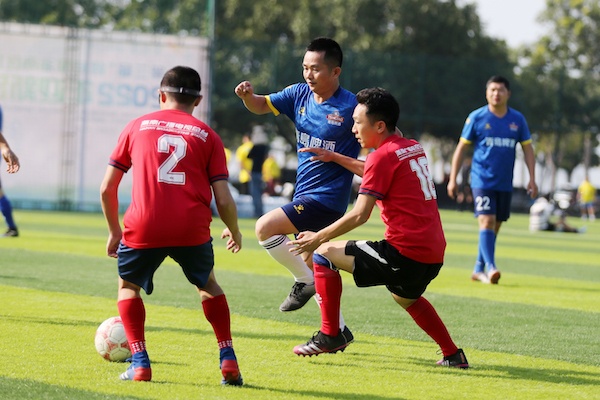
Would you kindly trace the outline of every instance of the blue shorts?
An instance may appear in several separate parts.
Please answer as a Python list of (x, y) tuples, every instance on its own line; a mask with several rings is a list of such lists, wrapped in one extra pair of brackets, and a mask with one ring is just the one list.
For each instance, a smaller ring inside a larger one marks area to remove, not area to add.
[(418, 299), (425, 291), (428, 285), (438, 274), (443, 263), (429, 264), (416, 261), (404, 256), (394, 247), (384, 240), (380, 241), (357, 241), (351, 240), (346, 243), (345, 254), (354, 256), (355, 268), (353, 274), (354, 281), (358, 287), (385, 285), (390, 292), (407, 299)]
[(475, 216), (484, 215), (495, 215), (497, 221), (507, 221), (510, 216), (511, 201), (512, 197), (512, 192), (499, 191), (486, 189), (472, 188), (472, 192), (474, 201), (474, 208)]
[(306, 231), (318, 231), (328, 226), (343, 216), (345, 214), (333, 210), (323, 206), (317, 201), (309, 198), (304, 197), (295, 200), (281, 207), (289, 219), (299, 232)]
[(188, 281), (199, 288), (204, 287), (214, 266), (214, 254), (211, 240), (204, 244), (196, 246), (155, 248), (143, 249), (134, 249), (120, 243), (118, 250), (118, 268), (119, 276), (124, 280), (139, 286), (149, 295), (153, 292), (153, 277), (155, 272), (167, 256), (171, 257), (175, 261), (180, 265)]

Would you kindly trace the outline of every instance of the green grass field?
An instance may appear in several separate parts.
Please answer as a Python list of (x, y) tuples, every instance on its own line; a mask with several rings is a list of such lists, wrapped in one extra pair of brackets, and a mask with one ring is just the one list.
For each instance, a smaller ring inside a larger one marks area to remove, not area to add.
[[(472, 368), (466, 371), (436, 367), (438, 348), (393, 301), (384, 288), (356, 289), (349, 274), (344, 274), (343, 314), (356, 339), (344, 353), (302, 359), (291, 352), (294, 345), (304, 342), (319, 328), (319, 314), (315, 301), (292, 314), (277, 311), (294, 280), (259, 247), (253, 233), (254, 220), (242, 220), (245, 248), (238, 254), (227, 253), (219, 237), (223, 224), (215, 220), (214, 229), (217, 277), (226, 292), (231, 309), (234, 343), (246, 385), (241, 388), (220, 386), (216, 339), (202, 312), (197, 295), (176, 264), (167, 261), (156, 274), (154, 295), (145, 297), (147, 312), (147, 345), (153, 364), (153, 382), (122, 382), (117, 377), (128, 365), (104, 361), (94, 350), (94, 331), (103, 320), (116, 314), (116, 262), (104, 255), (106, 228), (101, 214), (15, 211), (22, 237), (0, 239), (0, 399), (339, 399), (600, 399), (600, 222), (589, 223), (585, 234), (529, 233), (525, 215), (513, 215), (498, 237), (497, 262), (503, 274), (499, 286), (485, 285), (469, 281), (477, 245), (477, 225), (471, 213), (441, 211), (448, 243), (445, 267), (425, 294), (447, 325), (457, 344), (464, 348)], [(344, 238), (381, 239), (384, 227), (375, 214), (369, 222)], [(571, 223), (580, 227), (584, 222), (573, 219)]]

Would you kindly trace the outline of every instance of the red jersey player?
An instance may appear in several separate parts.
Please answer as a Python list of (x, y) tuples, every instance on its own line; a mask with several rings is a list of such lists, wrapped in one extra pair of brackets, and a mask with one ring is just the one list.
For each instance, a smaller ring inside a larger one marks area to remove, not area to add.
[[(221, 384), (242, 386), (243, 382), (233, 348), (230, 327), (230, 314), (225, 294), (217, 282), (213, 271), (214, 259), (210, 233), (212, 186), (219, 214), (226, 227), (221, 236), (228, 239), (226, 248), (236, 254), (241, 248), (242, 239), (237, 220), (237, 209), (228, 187), (228, 173), (223, 143), (220, 138), (209, 126), (192, 116), (193, 109), (202, 101), (200, 75), (192, 68), (177, 66), (166, 72), (160, 84), (159, 95), (160, 110), (133, 120), (124, 129), (112, 154), (101, 188), (102, 205), (109, 229), (107, 255), (118, 258), (119, 283), (118, 308), (132, 353), (132, 365), (119, 377), (124, 380), (151, 381), (151, 369), (144, 334), (145, 308), (139, 291), (142, 287), (149, 296), (153, 290), (153, 275), (167, 255), (178, 262), (188, 279), (197, 289), (201, 298), (204, 314), (213, 327), (220, 351), (220, 365), (223, 378)], [(123, 176), (133, 165), (133, 183), (131, 203), (125, 214), (121, 231), (118, 210), (118, 188)]]
[[(321, 316), (321, 329), (307, 343), (294, 347), (295, 354), (307, 356), (344, 351), (346, 344), (338, 323), (342, 284), (339, 269), (352, 273), (357, 287), (385, 285), (394, 299), (441, 348), (444, 357), (437, 364), (451, 367), (468, 368), (468, 363), (463, 351), (455, 345), (442, 321), (433, 307), (422, 295), (431, 280), (437, 276), (442, 265), (446, 243), (437, 206), (435, 188), (429, 172), (427, 159), (423, 148), (417, 141), (404, 138), (395, 131), (399, 113), (398, 103), (390, 93), (379, 88), (361, 90), (357, 95), (358, 104), (353, 113), (353, 132), (363, 148), (376, 148), (365, 160), (363, 179), (355, 205), (352, 210), (337, 221), (317, 232), (301, 232), (291, 244), (293, 253), (314, 251), (313, 258), (316, 291), (322, 299)], [(376, 242), (355, 240), (330, 242), (328, 241), (350, 231), (367, 221), (376, 202), (381, 211), (381, 217), (386, 227), (384, 240)]]

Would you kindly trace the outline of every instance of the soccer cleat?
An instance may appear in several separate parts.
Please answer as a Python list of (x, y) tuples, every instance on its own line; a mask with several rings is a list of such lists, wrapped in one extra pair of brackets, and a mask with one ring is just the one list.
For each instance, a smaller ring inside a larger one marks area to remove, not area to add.
[(492, 269), (488, 271), (488, 278), (490, 283), (493, 284), (498, 284), (499, 278), (500, 280), (501, 275), (500, 271), (496, 269)]
[(241, 374), (239, 368), (235, 354), (232, 347), (225, 347), (220, 350), (220, 367), (223, 377), (221, 381), (221, 385), (238, 386), (243, 386), (243, 379)]
[(461, 368), (464, 369), (469, 368), (468, 362), (463, 350), (459, 349), (455, 354), (448, 356), (444, 356), (443, 359), (437, 362), (437, 365), (449, 367)]
[(344, 326), (344, 329), (342, 330), (342, 334), (346, 340), (348, 346), (350, 344), (354, 341), (354, 337), (352, 333), (347, 326)]
[(349, 344), (344, 334), (340, 330), (337, 336), (330, 336), (318, 331), (307, 343), (295, 346), (293, 352), (298, 355), (307, 356), (317, 355), (323, 353), (335, 353), (339, 351), (344, 351)]
[(295, 282), (290, 293), (284, 302), (280, 305), (279, 309), (283, 312), (292, 311), (302, 308), (310, 299), (310, 298), (316, 294), (315, 284), (307, 284), (299, 282)]
[(152, 371), (150, 365), (150, 360), (145, 349), (132, 355), (130, 359), (132, 363), (126, 371), (120, 375), (120, 380), (145, 381), (150, 381), (152, 377)]
[(472, 281), (479, 281), (483, 283), (490, 283), (490, 281), (487, 275), (483, 272), (474, 272), (471, 277)]
[(18, 237), (19, 235), (19, 233), (17, 229), (11, 229), (9, 228), (3, 235), (3, 237)]
[(120, 380), (143, 381), (151, 381), (152, 372), (150, 367), (135, 367), (135, 364), (131, 364), (125, 372), (120, 375)]

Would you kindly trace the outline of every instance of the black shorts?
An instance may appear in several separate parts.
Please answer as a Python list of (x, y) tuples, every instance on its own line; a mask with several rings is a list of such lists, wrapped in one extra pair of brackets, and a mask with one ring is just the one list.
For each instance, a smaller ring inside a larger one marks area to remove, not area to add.
[(362, 287), (385, 285), (389, 291), (401, 297), (409, 299), (418, 299), (425, 291), (428, 285), (438, 274), (443, 263), (429, 264), (418, 262), (404, 256), (385, 240), (375, 242), (369, 241), (351, 241), (346, 242), (345, 254), (355, 256), (355, 267), (353, 275), (356, 285)]
[(167, 256), (171, 257), (175, 261), (180, 265), (185, 275), (189, 282), (200, 288), (205, 286), (212, 271), (214, 266), (214, 254), (211, 240), (204, 244), (196, 246), (154, 248), (144, 249), (134, 249), (120, 243), (118, 250), (118, 268), (119, 276), (124, 280), (132, 283), (143, 288), (149, 296), (153, 291), (153, 277), (155, 272)]

